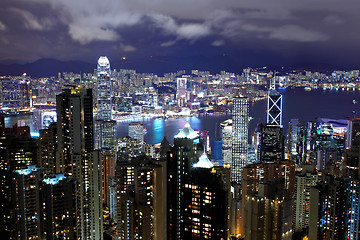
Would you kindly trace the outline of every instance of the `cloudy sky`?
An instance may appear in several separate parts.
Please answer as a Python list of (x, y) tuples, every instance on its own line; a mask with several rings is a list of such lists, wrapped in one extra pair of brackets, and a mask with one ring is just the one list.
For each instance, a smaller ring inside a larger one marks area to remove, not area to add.
[(198, 0), (25, 0), (0, 0), (0, 60), (11, 60), (32, 61), (42, 58), (53, 58), (61, 60), (78, 60), (93, 62), (101, 55), (107, 55), (113, 62), (120, 61), (125, 56), (127, 60), (156, 58), (169, 59), (210, 59), (214, 63), (232, 59), (237, 63), (250, 66), (271, 65), (336, 65), (347, 68), (360, 67), (360, 0)]

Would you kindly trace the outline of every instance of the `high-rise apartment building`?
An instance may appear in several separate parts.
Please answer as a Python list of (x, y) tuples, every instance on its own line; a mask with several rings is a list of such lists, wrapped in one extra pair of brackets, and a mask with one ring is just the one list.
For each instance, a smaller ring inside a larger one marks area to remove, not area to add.
[(75, 178), (71, 177), (67, 177), (63, 174), (57, 174), (52, 177), (43, 179), (41, 182), (40, 194), (41, 202), (41, 211), (42, 233), (45, 239), (49, 239), (54, 240), (59, 238), (64, 239), (75, 240), (80, 238), (77, 232), (80, 219), (79, 213), (76, 204), (77, 197), (76, 194), (76, 188), (77, 182)]
[(294, 214), (293, 218), (294, 230), (296, 232), (300, 232), (308, 230), (309, 226), (310, 208), (310, 193), (311, 187), (316, 186), (321, 179), (321, 174), (313, 168), (315, 167), (311, 165), (302, 165), (302, 170), (300, 174), (296, 175), (295, 180), (295, 193), (294, 197), (295, 201), (294, 208)]
[(75, 88), (64, 89), (61, 94), (57, 95), (57, 126), (58, 142), (56, 168), (57, 172), (67, 174), (76, 178), (78, 182), (77, 188), (78, 204), (80, 215), (80, 226), (77, 232), (82, 239), (103, 239), (102, 198), (102, 193), (101, 189), (102, 185), (102, 177), (101, 151), (94, 151), (93, 128), (92, 89)]
[(358, 178), (346, 178), (336, 179), (331, 176), (326, 176), (324, 181), (316, 186), (311, 188), (310, 197), (310, 207), (309, 230), (309, 239), (355, 239), (353, 240), (359, 239), (359, 220), (360, 208), (359, 204), (360, 196), (360, 183)]
[(201, 153), (199, 141), (200, 136), (191, 128), (189, 123), (186, 123), (184, 127), (174, 138), (174, 146), (171, 150), (171, 153), (167, 155), (167, 202), (168, 212), (167, 210), (168, 239), (181, 239), (181, 221), (182, 223), (181, 214), (182, 209), (181, 206), (182, 197), (181, 192), (184, 185), (184, 180), (185, 176), (190, 174), (193, 164), (196, 163)]
[(150, 239), (148, 240), (166, 239), (167, 235), (166, 214), (166, 161), (160, 161), (142, 156), (135, 158), (132, 158), (130, 161), (126, 160), (118, 161), (116, 168), (116, 193), (117, 211), (117, 232), (120, 239)]
[(14, 216), (16, 228), (15, 233), (15, 238), (20, 240), (35, 239), (41, 239), (42, 235), (41, 228), (41, 211), (40, 196), (39, 191), (40, 187), (39, 185), (44, 173), (42, 170), (34, 165), (31, 165), (19, 170), (15, 170), (12, 182), (12, 198), (14, 209), (13, 216)]
[(241, 183), (242, 175), (242, 168), (247, 165), (248, 136), (249, 100), (248, 98), (244, 97), (233, 97), (232, 121), (233, 132), (232, 153), (232, 160), (231, 167), (232, 181), (239, 183)]
[(200, 156), (198, 161), (193, 166), (189, 175), (184, 178), (183, 187), (181, 191), (181, 218), (182, 220), (180, 225), (181, 231), (181, 239), (227, 239), (229, 235), (229, 210), (230, 176), (230, 172), (225, 170), (221, 166), (216, 170), (208, 158), (205, 153)]
[(282, 184), (278, 181), (260, 182), (258, 192), (252, 195), (247, 195), (243, 196), (243, 201), (245, 201), (244, 214), (244, 218), (245, 240), (256, 240), (260, 239), (269, 240), (275, 240), (279, 239), (290, 240), (292, 239), (292, 199), (287, 190), (282, 188)]

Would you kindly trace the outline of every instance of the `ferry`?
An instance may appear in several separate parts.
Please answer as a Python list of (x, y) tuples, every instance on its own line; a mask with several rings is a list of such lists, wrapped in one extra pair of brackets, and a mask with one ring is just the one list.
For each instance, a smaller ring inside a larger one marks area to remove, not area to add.
[(307, 86), (307, 87), (304, 88), (306, 92), (307, 91), (311, 91), (312, 89), (312, 88)]

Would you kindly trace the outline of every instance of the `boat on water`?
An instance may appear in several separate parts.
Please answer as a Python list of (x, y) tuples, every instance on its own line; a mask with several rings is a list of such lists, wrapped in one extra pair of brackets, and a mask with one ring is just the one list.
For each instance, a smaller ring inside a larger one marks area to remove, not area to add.
[(311, 91), (313, 89), (310, 87), (305, 87), (304, 90), (307, 91)]

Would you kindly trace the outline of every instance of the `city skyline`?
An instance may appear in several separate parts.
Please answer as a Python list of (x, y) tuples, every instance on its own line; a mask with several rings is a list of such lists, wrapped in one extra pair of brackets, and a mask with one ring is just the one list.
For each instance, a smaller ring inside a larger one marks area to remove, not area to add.
[(351, 23), (358, 22), (359, 18), (356, 9), (360, 8), (358, 2), (351, 0), (343, 4), (333, 1), (302, 2), (274, 1), (255, 2), (251, 1), (224, 1), (220, 3), (209, 0), (195, 3), (188, 1), (176, 1), (171, 4), (159, 0), (144, 3), (107, 0), (105, 4), (94, 1), (81, 2), (63, 1), (52, 2), (41, 0), (24, 2), (7, 0), (0, 3), (0, 46), (0, 61), (4, 63), (17, 62), (26, 63), (45, 58), (59, 59), (64, 61), (77, 60), (93, 63), (99, 56), (107, 55), (112, 63), (120, 66), (124, 65), (137, 69), (142, 67), (147, 70), (143, 65), (150, 62), (152, 68), (162, 67), (182, 69), (190, 65), (208, 70), (219, 65), (226, 67), (233, 71), (240, 67), (269, 65), (274, 67), (289, 66), (327, 66), (345, 68), (355, 68), (359, 66), (357, 59), (360, 51), (357, 43), (360, 37), (360, 31), (356, 28), (351, 27)]

